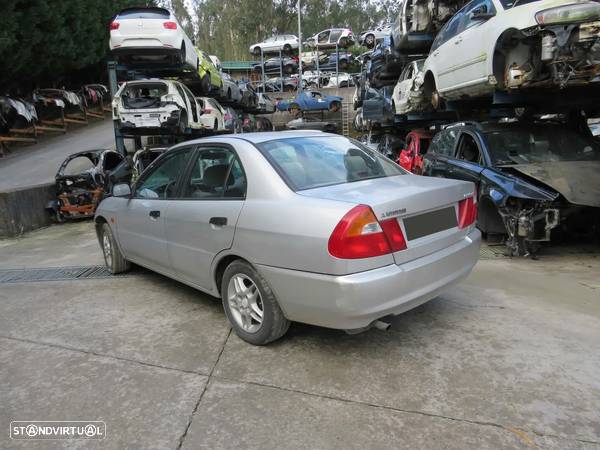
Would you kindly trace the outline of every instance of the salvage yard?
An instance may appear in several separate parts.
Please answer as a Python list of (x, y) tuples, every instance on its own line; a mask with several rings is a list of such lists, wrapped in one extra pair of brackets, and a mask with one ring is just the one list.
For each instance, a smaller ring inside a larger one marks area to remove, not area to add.
[[(249, 346), (231, 332), (220, 302), (179, 283), (137, 267), (125, 276), (49, 281), (4, 282), (0, 284), (0, 422), (6, 424), (18, 418), (104, 420), (108, 427), (105, 441), (87, 441), (82, 448), (340, 448), (395, 448), (435, 448), (493, 448), (600, 449), (600, 352), (600, 260), (597, 253), (572, 255), (557, 251), (540, 259), (482, 258), (466, 280), (438, 298), (396, 318), (389, 332), (374, 330), (352, 336), (338, 331), (294, 323), (286, 337), (266, 347)], [(20, 238), (0, 241), (0, 279), (5, 280), (8, 267), (35, 274), (34, 268), (101, 266), (102, 258), (91, 222), (75, 222), (35, 231)], [(0, 448), (50, 448), (37, 442), (12, 441), (3, 433), (0, 437)], [(52, 448), (75, 448), (66, 441), (55, 441)]]

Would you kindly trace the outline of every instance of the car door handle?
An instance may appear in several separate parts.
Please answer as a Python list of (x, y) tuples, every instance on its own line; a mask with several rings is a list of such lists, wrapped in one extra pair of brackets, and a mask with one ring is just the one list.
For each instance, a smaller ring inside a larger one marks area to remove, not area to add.
[(159, 218), (161, 213), (157, 210), (154, 210), (149, 212), (149, 216), (154, 219), (155, 219)]
[(209, 219), (209, 224), (219, 227), (222, 227), (227, 225), (227, 218), (225, 217), (213, 217)]

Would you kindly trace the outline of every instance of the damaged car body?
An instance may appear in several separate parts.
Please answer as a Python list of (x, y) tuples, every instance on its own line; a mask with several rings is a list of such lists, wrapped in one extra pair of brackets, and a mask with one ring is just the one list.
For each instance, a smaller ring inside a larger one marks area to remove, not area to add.
[(186, 134), (189, 130), (202, 128), (199, 118), (200, 113), (193, 94), (186, 86), (179, 82), (166, 80), (143, 80), (127, 82), (123, 84), (115, 95), (112, 105), (113, 115), (113, 120), (117, 122), (122, 132), (126, 134), (135, 135), (177, 134), (182, 135)]
[(568, 236), (597, 238), (600, 226), (600, 146), (589, 137), (562, 124), (534, 123), (480, 124), (469, 123), (450, 126), (436, 135), (425, 156), (424, 174), (471, 181), (478, 186), (478, 227), (489, 236), (507, 235), (506, 244), (512, 254), (522, 255), (535, 254), (541, 243)]
[(435, 109), (443, 109), (443, 101), (458, 101), (492, 96), (498, 92), (504, 93), (538, 88), (559, 89), (586, 84), (597, 81), (600, 70), (600, 4), (592, 1), (576, 0), (565, 2), (554, 0), (473, 0), (456, 13), (437, 34), (424, 66), (423, 94)]
[(55, 220), (59, 222), (69, 219), (76, 219), (93, 217), (99, 203), (111, 190), (113, 185), (117, 182), (129, 181), (131, 174), (131, 167), (127, 159), (114, 150), (99, 149), (84, 151), (72, 154), (61, 164), (55, 178), (56, 184), (57, 199), (49, 203), (46, 208)]

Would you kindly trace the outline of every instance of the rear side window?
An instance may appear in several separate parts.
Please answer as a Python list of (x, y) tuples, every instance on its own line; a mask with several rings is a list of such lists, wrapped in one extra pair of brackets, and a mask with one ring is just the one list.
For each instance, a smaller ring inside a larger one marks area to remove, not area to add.
[(149, 8), (131, 8), (133, 9), (128, 9), (119, 13), (117, 17), (119, 19), (166, 19), (170, 18), (170, 14), (167, 10), (156, 8), (157, 9)]
[(407, 174), (404, 170), (388, 159), (357, 142), (343, 137), (313, 137), (280, 139), (257, 144), (258, 148), (292, 189), (298, 191), (325, 186)]

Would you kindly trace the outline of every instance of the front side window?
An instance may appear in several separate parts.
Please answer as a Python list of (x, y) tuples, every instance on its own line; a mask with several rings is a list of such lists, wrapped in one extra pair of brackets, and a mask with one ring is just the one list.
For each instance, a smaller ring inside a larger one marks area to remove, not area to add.
[(343, 137), (326, 136), (328, 137), (312, 137), (279, 139), (256, 144), (260, 151), (265, 156), (288, 185), (295, 191), (378, 178), (402, 175), (407, 173), (397, 165), (380, 154), (375, 152), (355, 141)]
[(183, 150), (179, 150), (172, 153), (167, 153), (162, 159), (158, 160), (156, 166), (148, 169), (148, 175), (142, 179), (135, 189), (135, 198), (158, 199), (170, 199), (175, 197), (176, 193), (177, 182), (186, 165), (190, 152), (190, 148)]
[(182, 197), (188, 199), (217, 199), (221, 198), (234, 199), (240, 199), (245, 197), (246, 189), (246, 178), (239, 161), (234, 152), (225, 148), (205, 148), (200, 150), (195, 158), (190, 175), (183, 185)]

